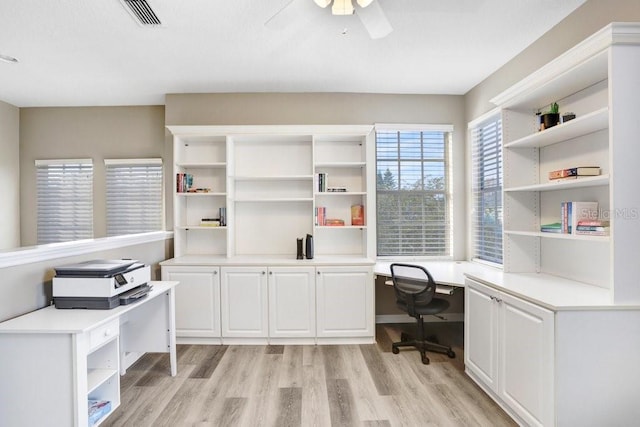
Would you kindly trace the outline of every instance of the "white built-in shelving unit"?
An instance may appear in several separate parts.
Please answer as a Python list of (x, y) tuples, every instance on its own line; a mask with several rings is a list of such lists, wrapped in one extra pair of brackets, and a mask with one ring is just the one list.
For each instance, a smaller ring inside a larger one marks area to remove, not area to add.
[[(375, 156), (373, 126), (168, 126), (174, 137), (174, 177), (181, 173), (193, 174), (193, 186), (210, 192), (181, 193), (174, 189), (174, 258), (162, 263), (162, 277), (183, 283), (176, 296), (176, 326), (181, 342), (230, 343), (296, 342), (315, 343), (319, 340), (361, 342), (372, 342), (374, 338), (373, 266), (375, 257)], [(296, 259), (297, 239), (305, 239), (308, 234), (314, 237), (314, 259)], [(344, 226), (327, 226), (316, 223), (316, 207), (326, 208), (326, 217), (344, 220)], [(201, 218), (217, 218), (220, 208), (226, 208), (226, 225), (222, 227), (201, 226)], [(364, 225), (351, 225), (351, 208), (354, 204), (364, 207)], [(344, 193), (318, 191), (318, 176), (326, 173), (328, 187), (344, 187)], [(341, 317), (329, 319), (335, 308), (344, 305), (350, 307)], [(343, 293), (325, 291), (341, 285)]]
[[(640, 235), (640, 194), (633, 185), (640, 180), (640, 169), (633, 165), (631, 159), (637, 159), (640, 153), (636, 140), (640, 132), (640, 122), (633, 113), (640, 91), (637, 76), (640, 66), (637, 24), (616, 24), (591, 37), (568, 53), (551, 62), (492, 100), (502, 110), (503, 130), (504, 188), (504, 267), (506, 272), (547, 273), (610, 289), (616, 302), (640, 302), (640, 289), (635, 285), (640, 268), (622, 264), (625, 254), (633, 252)], [(560, 221), (560, 206), (563, 201), (598, 201), (600, 218), (611, 220), (611, 236), (560, 235), (540, 232), (540, 225)], [(559, 103), (560, 113), (573, 112), (577, 118), (539, 132), (538, 112), (543, 112), (554, 102)], [(551, 171), (580, 166), (600, 166), (602, 175), (569, 180), (550, 181), (547, 174)]]

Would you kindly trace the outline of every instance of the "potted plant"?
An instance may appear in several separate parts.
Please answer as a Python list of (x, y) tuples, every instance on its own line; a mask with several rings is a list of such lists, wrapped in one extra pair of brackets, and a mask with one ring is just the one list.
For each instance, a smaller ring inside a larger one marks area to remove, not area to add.
[(541, 115), (540, 120), (540, 130), (547, 129), (556, 125), (560, 123), (559, 106), (555, 101), (550, 107), (549, 111)]

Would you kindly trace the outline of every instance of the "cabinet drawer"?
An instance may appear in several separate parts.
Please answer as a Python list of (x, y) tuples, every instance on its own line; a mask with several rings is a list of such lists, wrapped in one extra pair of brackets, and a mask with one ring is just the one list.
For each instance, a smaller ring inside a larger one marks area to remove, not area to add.
[(89, 346), (90, 350), (91, 350), (97, 347), (119, 335), (119, 319), (115, 319), (90, 331), (89, 334)]

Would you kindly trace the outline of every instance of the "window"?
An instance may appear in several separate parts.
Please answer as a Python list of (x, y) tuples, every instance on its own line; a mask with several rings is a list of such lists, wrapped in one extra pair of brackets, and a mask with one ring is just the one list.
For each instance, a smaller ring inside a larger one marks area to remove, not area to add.
[(377, 256), (451, 256), (450, 196), (449, 192), (450, 144), (452, 127), (439, 126), (432, 130), (429, 125), (420, 130), (395, 130), (386, 126), (376, 126), (377, 180)]
[(81, 159), (79, 160), (36, 160), (37, 212), (37, 244), (44, 244), (91, 238), (93, 237), (93, 165), (91, 159)]
[(161, 159), (134, 159), (112, 160), (106, 159), (106, 206), (107, 236), (113, 236), (163, 230), (163, 176)]
[(502, 154), (501, 150), (502, 138), (501, 120), (498, 114), (471, 127), (473, 175), (472, 176), (472, 192), (474, 208), (473, 226), (474, 254), (475, 258), (495, 263), (502, 264), (502, 224), (503, 220), (502, 199)]

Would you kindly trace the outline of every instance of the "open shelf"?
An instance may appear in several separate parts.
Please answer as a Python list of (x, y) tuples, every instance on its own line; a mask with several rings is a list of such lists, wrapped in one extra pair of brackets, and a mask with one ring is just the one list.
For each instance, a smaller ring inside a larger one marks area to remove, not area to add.
[(516, 192), (539, 191), (549, 191), (562, 190), (576, 188), (590, 187), (605, 186), (609, 184), (609, 175), (607, 174), (596, 176), (579, 177), (575, 179), (550, 181), (546, 183), (508, 188), (503, 189), (506, 192)]
[(609, 108), (605, 107), (567, 122), (513, 141), (504, 145), (505, 148), (540, 148), (562, 142), (604, 129), (608, 128), (609, 112)]
[(570, 234), (562, 233), (538, 232), (518, 231), (509, 231), (505, 230), (504, 233), (509, 235), (513, 235), (545, 238), (554, 239), (570, 240), (599, 242), (606, 243), (610, 241), (609, 236), (601, 236), (579, 235)]
[(114, 369), (89, 369), (87, 374), (87, 378), (88, 394), (92, 393), (95, 390), (115, 375), (118, 375), (118, 371)]

